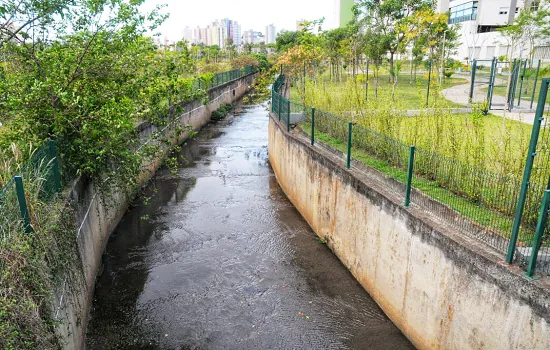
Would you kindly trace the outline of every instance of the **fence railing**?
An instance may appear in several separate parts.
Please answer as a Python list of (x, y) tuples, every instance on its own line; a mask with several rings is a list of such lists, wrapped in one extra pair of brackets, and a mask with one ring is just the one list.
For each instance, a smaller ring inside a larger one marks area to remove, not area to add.
[(499, 59), (495, 58), (491, 60), (473, 60), (472, 65), (469, 97), (471, 101), (477, 102), (486, 101), (489, 109), (506, 109), (511, 110), (515, 108), (532, 109), (536, 101), (537, 95), (542, 78), (541, 75), (543, 69), (541, 60), (535, 61), (516, 59), (510, 62), (497, 60)]
[(246, 66), (246, 67), (229, 71), (217, 73), (213, 76), (211, 81), (207, 81), (202, 78), (198, 78), (195, 80), (194, 87), (196, 89), (201, 89), (206, 90), (214, 88), (235, 80), (239, 79), (256, 71), (256, 68), (252, 66)]
[(34, 152), (30, 158), (17, 174), (12, 177), (10, 181), (0, 189), (0, 242), (12, 235), (23, 231), (29, 233), (33, 232), (33, 225), (31, 213), (31, 205), (37, 200), (47, 203), (51, 200), (56, 193), (62, 191), (61, 172), (55, 142), (50, 140)]
[[(284, 82), (284, 76), (280, 75), (273, 86), (272, 99), (272, 110), (286, 126), (288, 130), (297, 125), (310, 136), (313, 146), (319, 137), (344, 153), (346, 168), (351, 168), (351, 160), (356, 159), (381, 171), (404, 185), (404, 205), (418, 206), (445, 220), (465, 235), (480, 241), (497, 250), (504, 256), (509, 250), (517, 208), (518, 200), (521, 196), (522, 180), (515, 177), (489, 171), (480, 164), (473, 165), (463, 163), (453, 158), (444, 156), (434, 152), (405, 144), (401, 141), (325, 111), (313, 108), (299, 102), (290, 101), (279, 93)], [(530, 185), (525, 207), (519, 222), (521, 229), (515, 238), (522, 253), (521, 259), (516, 259), (522, 266), (527, 266), (530, 260), (536, 260), (539, 256), (548, 261), (544, 271), (550, 273), (550, 238), (545, 216), (541, 222), (540, 214), (542, 197), (548, 180), (533, 179)], [(541, 158), (538, 169), (550, 166), (550, 154)], [(549, 139), (543, 138), (544, 147), (550, 153), (550, 128), (544, 129)], [(541, 232), (537, 235), (537, 228), (541, 225)], [(542, 246), (543, 254), (536, 253)]]

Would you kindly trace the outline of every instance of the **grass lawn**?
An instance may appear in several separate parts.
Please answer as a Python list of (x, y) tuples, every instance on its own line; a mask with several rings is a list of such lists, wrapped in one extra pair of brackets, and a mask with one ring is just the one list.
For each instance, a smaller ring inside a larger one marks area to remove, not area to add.
[[(535, 89), (534, 85), (534, 81), (524, 82), (522, 90), (520, 107), (530, 107), (531, 99), (533, 95), (533, 88), (535, 92), (533, 102), (533, 108), (536, 108), (538, 100), (540, 93), (541, 85), (541, 81), (539, 80)], [(493, 94), (496, 95), (506, 97), (508, 91), (506, 86), (500, 85), (494, 87)], [(519, 98), (519, 85), (516, 92), (515, 101), (516, 105)], [(488, 88), (482, 88), (481, 91), (487, 94)]]
[[(369, 73), (368, 90), (364, 75), (358, 75), (356, 83), (351, 76), (345, 76), (341, 82), (331, 82), (323, 77), (317, 86), (311, 82), (307, 83), (305, 97), (308, 104), (315, 105), (319, 108), (330, 111), (339, 112), (352, 110), (378, 100), (384, 101), (395, 110), (417, 110), (425, 108), (428, 88), (428, 78), (423, 75), (418, 75), (416, 79), (411, 82), (409, 75), (401, 74), (395, 87), (395, 95), (393, 99), (391, 95), (394, 85), (389, 79), (389, 75), (380, 75), (378, 81)], [(444, 78), (441, 86), (433, 86), (438, 78), (434, 76), (430, 90), (429, 108), (451, 108), (463, 106), (447, 100), (441, 97), (440, 91), (453, 86), (468, 83), (464, 78)], [(303, 94), (303, 85), (295, 84), (291, 90), (291, 98), (295, 100), (302, 100)]]
[[(357, 93), (352, 79), (348, 82), (334, 83), (324, 86), (308, 84), (306, 88), (306, 105), (313, 106), (318, 110), (327, 111), (363, 126), (404, 142), (445, 156), (454, 158), (469, 165), (474, 157), (474, 146), (482, 145), (475, 150), (482, 153), (484, 167), (490, 171), (521, 176), (532, 127), (524, 123), (489, 114), (479, 120), (468, 114), (453, 114), (448, 111), (441, 110), (431, 114), (423, 113), (419, 116), (411, 117), (395, 115), (394, 110), (413, 109), (422, 107), (422, 90), (405, 82), (399, 83), (395, 101), (391, 101), (388, 91), (389, 84), (386, 79), (381, 79), (386, 89), (381, 89), (378, 102), (372, 96), (366, 104), (361, 94), (361, 102), (357, 104)], [(440, 95), (434, 105), (438, 107), (452, 107), (454, 106)], [(464, 83), (465, 79), (447, 79), (445, 87)], [(299, 102), (298, 85), (291, 90), (291, 97)], [(364, 87), (359, 93), (365, 93)]]

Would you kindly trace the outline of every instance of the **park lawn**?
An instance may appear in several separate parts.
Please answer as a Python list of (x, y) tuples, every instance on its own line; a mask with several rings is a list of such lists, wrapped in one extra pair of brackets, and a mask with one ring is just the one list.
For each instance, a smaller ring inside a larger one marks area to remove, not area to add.
[[(355, 84), (351, 77), (345, 77), (342, 82), (333, 82), (323, 81), (317, 88), (311, 83), (307, 85), (306, 89), (306, 101), (314, 101), (317, 108), (335, 112), (354, 110), (357, 105), (376, 98), (376, 79), (369, 74), (367, 93), (364, 75), (359, 75)], [(409, 74), (399, 74), (394, 100), (390, 99), (393, 87), (393, 83), (389, 81), (389, 75), (380, 75), (378, 82), (378, 97), (388, 100), (394, 110), (418, 110), (426, 107), (426, 103), (428, 79), (425, 75), (419, 75), (411, 82)], [(441, 86), (430, 86), (429, 108), (459, 108), (464, 106), (449, 101), (442, 97), (440, 91), (453, 86), (469, 83), (463, 78), (458, 77), (454, 78), (444, 78)], [(302, 100), (299, 86), (294, 86), (291, 90), (291, 100)], [(353, 102), (348, 96), (353, 96)], [(355, 108), (351, 104), (355, 104)]]
[[(521, 98), (521, 102), (520, 107), (530, 107), (531, 105), (530, 103), (533, 96), (534, 80), (523, 86)], [(493, 90), (493, 94), (501, 96), (506, 98), (507, 92), (507, 86), (496, 86)], [(540, 94), (541, 84), (540, 80), (539, 80), (535, 89), (535, 92), (533, 100), (533, 108), (536, 108), (538, 100)], [(517, 104), (519, 97), (519, 92), (517, 90), (514, 103)], [(480, 89), (485, 93), (487, 93), (488, 89), (487, 87)], [(548, 97), (547, 102), (548, 104)]]

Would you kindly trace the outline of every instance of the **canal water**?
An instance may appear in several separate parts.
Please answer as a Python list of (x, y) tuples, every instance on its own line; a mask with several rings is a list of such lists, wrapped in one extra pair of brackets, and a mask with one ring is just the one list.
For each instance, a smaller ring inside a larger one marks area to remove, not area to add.
[(320, 241), (282, 192), (268, 163), (267, 144), (268, 115), (265, 105), (237, 106), (236, 112), (220, 122), (203, 129), (196, 138), (184, 145), (178, 156), (179, 168), (161, 170), (144, 191), (143, 198), (128, 211), (109, 240), (103, 260), (103, 270), (97, 282), (87, 337), (87, 349), (409, 349), (413, 347), (326, 246)]

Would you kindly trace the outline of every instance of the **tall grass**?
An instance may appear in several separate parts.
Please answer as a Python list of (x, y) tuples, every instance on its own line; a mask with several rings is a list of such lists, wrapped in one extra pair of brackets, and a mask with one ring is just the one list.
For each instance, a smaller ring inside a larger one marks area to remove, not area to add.
[[(0, 151), (0, 179), (2, 186), (0, 190), (0, 347), (5, 349), (26, 348), (59, 348), (54, 329), (56, 323), (53, 317), (53, 292), (58, 288), (62, 288), (61, 276), (70, 266), (75, 267), (78, 260), (74, 237), (74, 220), (69, 207), (62, 208), (62, 202), (51, 196), (49, 179), (53, 162), (47, 151), (47, 145), (37, 148), (30, 144), (24, 149), (19, 149), (14, 145)], [(26, 233), (22, 221), (13, 176), (22, 174), (26, 201), (28, 206), (33, 233)]]
[[(425, 108), (425, 90), (419, 86), (409, 87), (407, 82), (399, 83), (407, 86), (405, 95), (398, 92), (392, 100), (392, 87), (388, 85), (379, 87), (377, 97), (373, 94), (366, 99), (364, 83), (356, 84), (351, 78), (345, 82), (316, 84), (310, 80), (306, 85), (305, 93), (299, 92), (300, 86), (294, 86), (292, 97), (308, 105), (314, 106), (318, 109), (327, 111), (365, 127), (396, 139), (408, 144), (417, 146), (457, 160), (466, 164), (479, 167), (508, 176), (521, 177), (531, 132), (531, 126), (520, 122), (492, 115), (485, 115), (478, 109), (470, 114), (455, 114), (449, 109), (454, 106), (441, 96), (437, 87), (432, 92), (429, 108)], [(408, 116), (407, 110), (415, 110), (415, 116)], [(416, 99), (411, 98), (413, 91), (418, 95)]]

